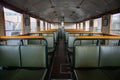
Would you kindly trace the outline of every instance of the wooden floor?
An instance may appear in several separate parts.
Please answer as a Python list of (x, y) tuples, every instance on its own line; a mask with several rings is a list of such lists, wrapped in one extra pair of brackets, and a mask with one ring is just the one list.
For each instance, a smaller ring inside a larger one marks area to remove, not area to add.
[(70, 65), (68, 57), (67, 52), (65, 45), (64, 39), (63, 36), (60, 36), (58, 40), (58, 43), (56, 47), (55, 58), (54, 56), (53, 64), (51, 70), (51, 80), (71, 80), (72, 76), (71, 68)]

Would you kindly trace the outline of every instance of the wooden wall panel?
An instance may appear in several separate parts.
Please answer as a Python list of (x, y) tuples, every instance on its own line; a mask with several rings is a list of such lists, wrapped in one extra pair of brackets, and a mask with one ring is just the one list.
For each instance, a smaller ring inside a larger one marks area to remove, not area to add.
[(3, 8), (0, 4), (0, 36), (6, 35), (5, 34), (5, 22), (4, 19), (5, 21), (4, 17), (4, 13)]

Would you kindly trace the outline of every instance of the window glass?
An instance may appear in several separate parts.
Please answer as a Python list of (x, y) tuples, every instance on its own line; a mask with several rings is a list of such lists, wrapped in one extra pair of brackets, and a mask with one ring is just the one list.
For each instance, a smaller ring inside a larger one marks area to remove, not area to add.
[(36, 32), (37, 30), (37, 23), (35, 18), (31, 17), (30, 16), (30, 20), (31, 32)]
[(57, 29), (60, 25), (56, 23), (51, 23), (53, 24), (49, 24), (51, 25), (51, 29)]
[(43, 21), (41, 19), (40, 21), (40, 30), (44, 30), (43, 25)]
[(45, 30), (47, 30), (47, 22), (45, 22)]
[(77, 29), (79, 29), (79, 23), (77, 23)]
[(6, 36), (19, 35), (22, 33), (22, 14), (19, 13), (9, 9), (5, 8), (4, 9), (5, 22), (5, 26)]
[(61, 25), (63, 28), (64, 26), (64, 22), (62, 20)]
[(83, 23), (80, 23), (80, 29), (83, 29)]
[(85, 30), (88, 31), (89, 31), (89, 21), (86, 21), (85, 24)]
[(101, 18), (97, 18), (99, 19), (94, 19), (93, 24), (93, 31), (96, 32), (101, 32)]
[(64, 23), (65, 30), (66, 29), (76, 29), (76, 24), (70, 23)]
[(120, 36), (120, 13), (116, 14), (113, 14), (111, 17), (111, 24), (110, 33), (115, 34), (119, 34)]

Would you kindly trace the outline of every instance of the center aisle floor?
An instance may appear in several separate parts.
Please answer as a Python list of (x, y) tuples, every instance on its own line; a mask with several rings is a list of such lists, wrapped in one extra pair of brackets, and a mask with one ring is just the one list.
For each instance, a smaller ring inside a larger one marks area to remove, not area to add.
[(51, 70), (51, 80), (63, 80), (61, 79), (66, 80), (71, 80), (72, 76), (72, 74), (71, 69), (68, 57), (67, 52), (65, 45), (64, 38), (63, 37), (59, 37), (57, 47), (56, 45), (57, 48), (56, 49), (55, 56), (53, 62), (53, 64)]

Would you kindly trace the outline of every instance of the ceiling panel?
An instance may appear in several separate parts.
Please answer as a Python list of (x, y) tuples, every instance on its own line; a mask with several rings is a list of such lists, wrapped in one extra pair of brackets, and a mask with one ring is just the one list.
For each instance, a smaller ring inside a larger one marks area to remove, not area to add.
[(64, 21), (67, 22), (75, 22), (83, 20), (87, 18), (89, 18), (93, 16), (101, 14), (107, 11), (113, 10), (119, 8), (120, 8), (120, 0), (98, 0), (100, 1), (96, 0), (33, 0), (35, 1), (31, 0), (4, 0), (4, 1), (17, 7), (26, 11), (39, 17), (44, 18), (49, 21), (53, 21), (55, 22), (61, 19), (61, 17), (64, 17)]

